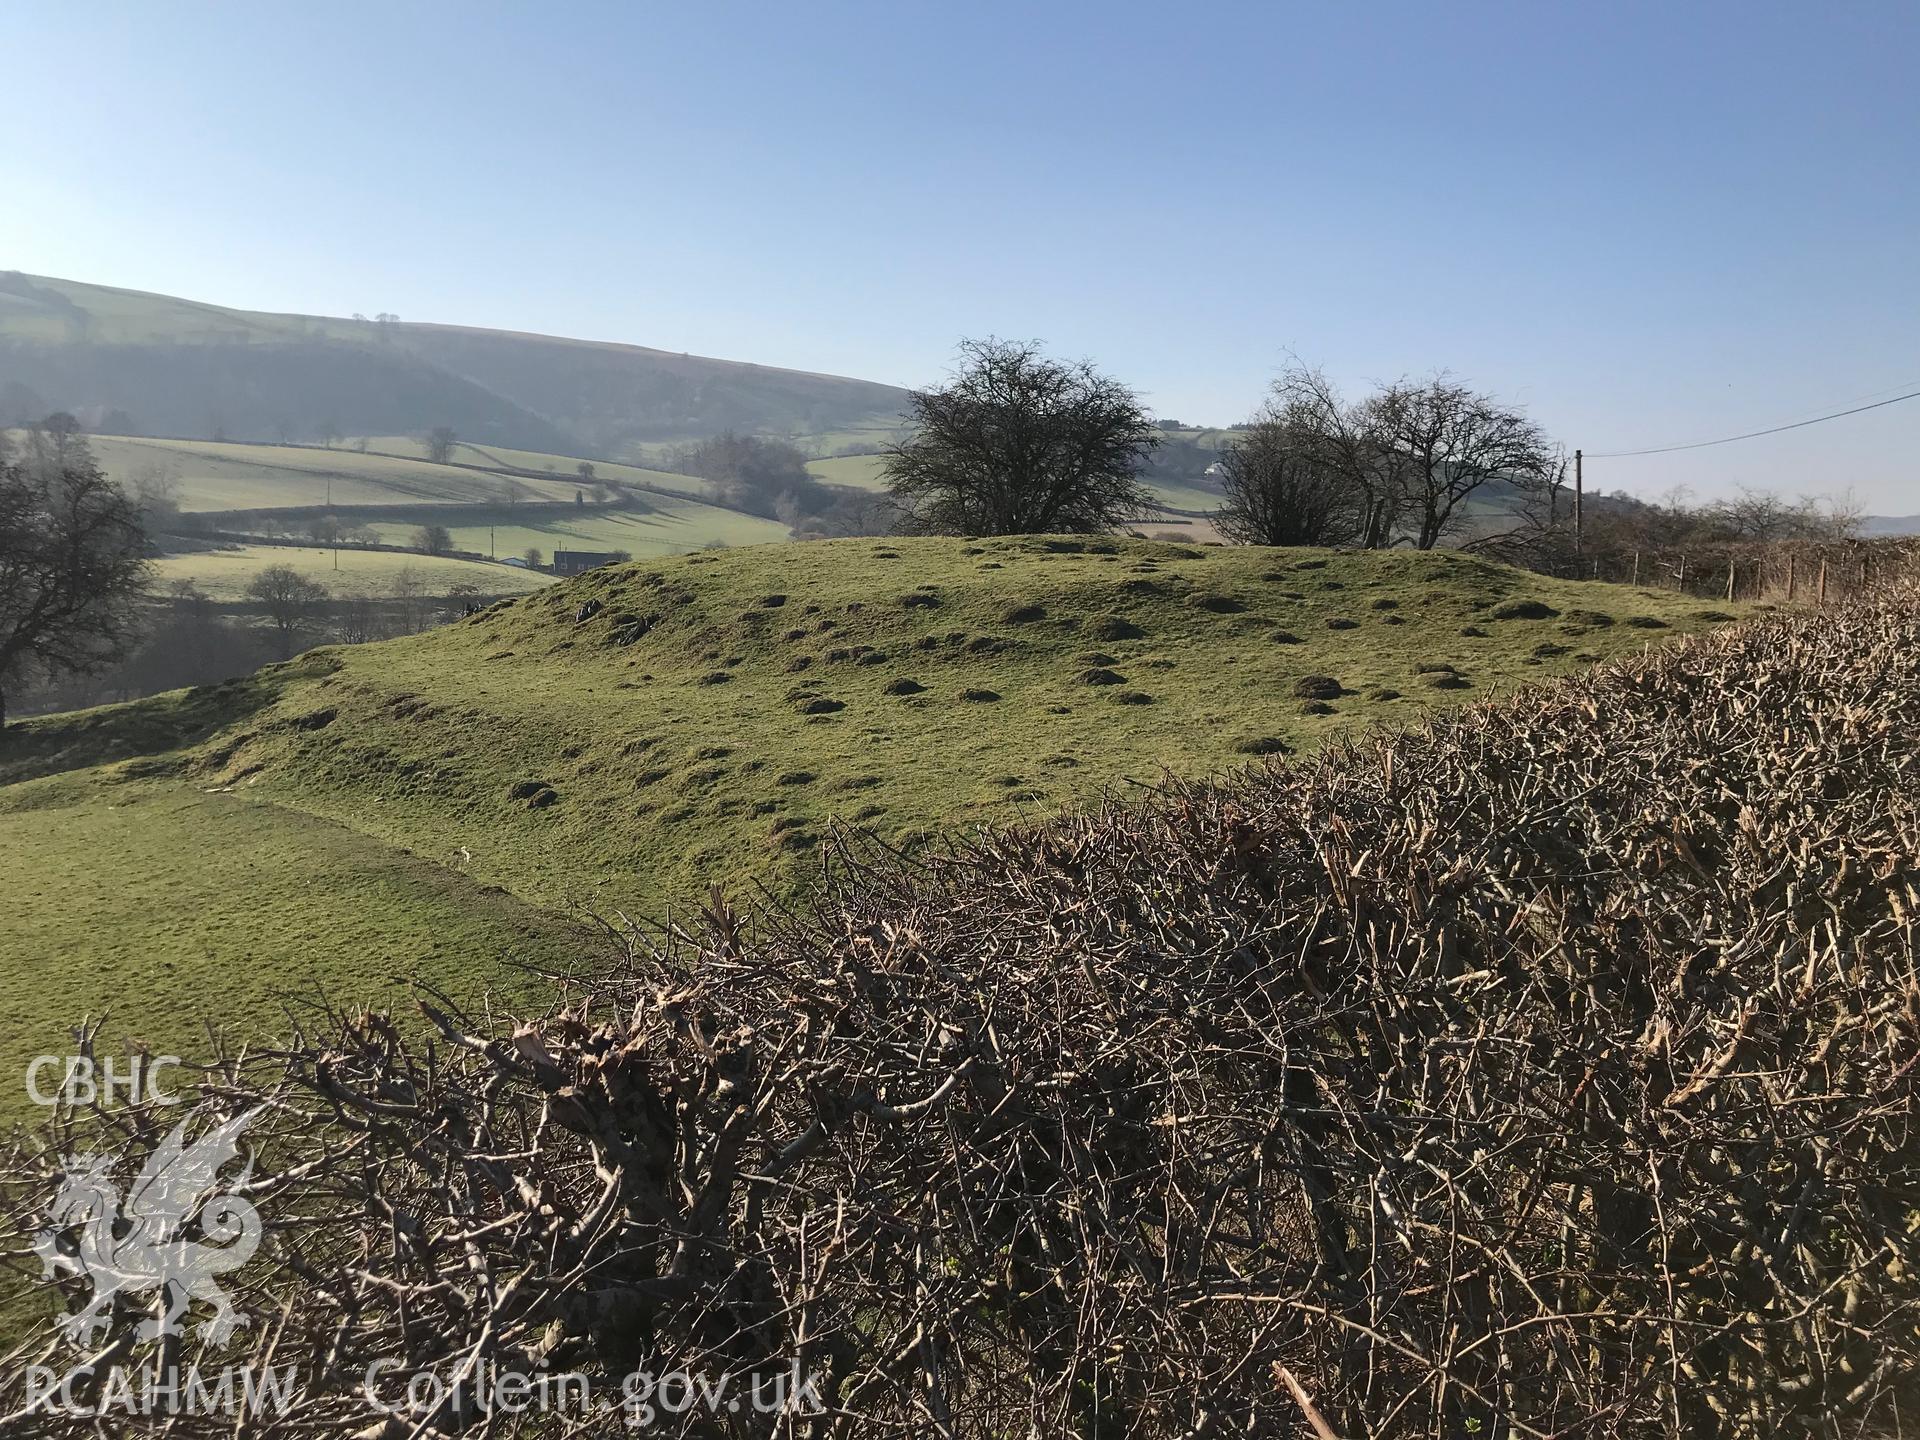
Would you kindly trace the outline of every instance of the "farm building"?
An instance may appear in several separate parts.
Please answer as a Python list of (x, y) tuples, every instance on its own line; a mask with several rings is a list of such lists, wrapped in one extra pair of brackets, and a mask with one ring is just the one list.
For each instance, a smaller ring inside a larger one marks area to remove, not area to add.
[(616, 552), (601, 552), (558, 550), (553, 552), (553, 571), (560, 576), (576, 575), (595, 568), (618, 562), (628, 557)]

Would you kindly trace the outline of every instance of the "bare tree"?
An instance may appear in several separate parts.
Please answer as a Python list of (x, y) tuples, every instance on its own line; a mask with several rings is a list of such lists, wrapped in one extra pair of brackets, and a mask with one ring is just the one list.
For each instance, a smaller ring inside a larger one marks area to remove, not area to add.
[(1477, 492), (1498, 480), (1531, 485), (1558, 471), (1558, 455), (1539, 426), (1523, 414), (1442, 374), (1418, 383), (1396, 381), (1366, 403), (1362, 412), (1366, 433), (1379, 460), (1395, 479), (1415, 548), (1431, 550), (1456, 529), (1464, 516), (1460, 508)]
[(543, 553), (539, 548), (530, 546), (524, 550), (522, 557), (528, 566), (535, 569), (541, 568), (543, 564)]
[(139, 513), (142, 527), (149, 536), (178, 530), (181, 526), (180, 496), (181, 483), (177, 473), (167, 465), (150, 464), (137, 471), (132, 478), (132, 495)]
[(425, 438), (427, 457), (433, 464), (447, 464), (458, 441), (457, 433), (449, 426), (439, 426), (431, 430)]
[(326, 585), (284, 564), (263, 568), (249, 584), (245, 593), (258, 607), (276, 634), (281, 660), (290, 659), (297, 636), (317, 617), (329, 594)]
[(21, 462), (28, 469), (51, 477), (69, 469), (94, 463), (84, 430), (74, 416), (66, 412), (56, 412), (27, 427)]
[(429, 555), (442, 556), (450, 554), (454, 547), (450, 532), (446, 526), (428, 524), (416, 528), (412, 535), (412, 547)]
[(909, 512), (911, 527), (925, 532), (987, 534), (1109, 531), (1152, 505), (1151, 496), (1139, 482), (1139, 471), (1158, 443), (1158, 433), (1132, 389), (1082, 363), (1048, 360), (1035, 342), (962, 341), (960, 367), (944, 387), (910, 395), (914, 431), (910, 437), (887, 447), (884, 473), (892, 496)]
[(93, 463), (82, 447), (54, 465), (15, 466), (0, 460), (0, 735), (5, 732), (7, 687), (31, 673), (82, 674), (96, 671), (126, 656), (138, 637), (138, 600), (147, 574), (145, 537), (134, 502)]
[(477, 585), (467, 580), (458, 580), (449, 585), (445, 594), (446, 609), (449, 616), (456, 618), (471, 612), (476, 608), (480, 591)]
[(377, 606), (370, 596), (354, 595), (348, 597), (339, 607), (341, 638), (348, 643), (362, 643), (383, 637), (384, 629)]
[(1335, 468), (1327, 462), (1310, 426), (1294, 423), (1287, 410), (1268, 410), (1239, 432), (1218, 461), (1228, 502), (1216, 518), (1216, 525), (1227, 538), (1244, 544), (1326, 546), (1352, 543), (1360, 533), (1366, 515), (1354, 505), (1354, 495)]
[(1378, 549), (1391, 545), (1407, 501), (1401, 457), (1383, 446), (1372, 422), (1367, 402), (1347, 402), (1323, 372), (1295, 363), (1274, 383), (1271, 404), (1276, 413), (1284, 413), (1302, 443), (1308, 446), (1315, 460), (1346, 492), (1348, 506), (1357, 517), (1354, 540), (1362, 548)]

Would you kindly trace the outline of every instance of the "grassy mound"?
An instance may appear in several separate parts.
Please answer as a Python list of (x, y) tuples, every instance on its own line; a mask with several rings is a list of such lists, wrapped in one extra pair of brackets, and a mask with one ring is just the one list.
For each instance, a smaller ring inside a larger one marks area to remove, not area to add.
[[(861, 540), (710, 553), (590, 573), (420, 637), (309, 654), (215, 694), (172, 696), (16, 726), (0, 759), (1, 823), (11, 824), (26, 864), (0, 944), (0, 973), (41, 976), (0, 1021), (9, 1053), (37, 1053), (82, 1011), (106, 1009), (120, 993), (91, 957), (103, 943), (151, 958), (143, 1021), (154, 1039), (193, 1037), (205, 1012), (244, 1026), (275, 1015), (226, 983), (243, 966), (262, 990), (338, 982), (347, 1001), (367, 995), (366, 932), (417, 935), (442, 902), (437, 887), (366, 886), (355, 867), (316, 862), (301, 893), (353, 923), (284, 923), (279, 878), (296, 876), (314, 824), (405, 860), (404, 875), (451, 871), (457, 884), (566, 921), (617, 911), (655, 915), (718, 884), (791, 894), (810, 877), (828, 822), (852, 823), (907, 849), (945, 827), (1040, 818), (1111, 789), (1214, 773), (1283, 748), (1306, 752), (1342, 732), (1582, 668), (1572, 656), (1534, 656), (1557, 622), (1503, 621), (1470, 638), (1462, 628), (1515, 598), (1660, 620), (1663, 638), (1703, 626), (1691, 601), (1541, 578), (1457, 555), (1203, 549), (1123, 541), (1034, 538), (1008, 541)], [(245, 842), (179, 846), (183, 795), (198, 804), (255, 806)], [(508, 977), (513, 958), (553, 959), (511, 927), (462, 947), (473, 985)], [(161, 875), (135, 908), (74, 878), (123, 872), (107, 828)], [(1649, 635), (1622, 623), (1580, 640), (1596, 656), (1638, 651)], [(1338, 677), (1330, 714), (1302, 714), (1295, 686), (1311, 675)], [(1457, 695), (1419, 684), (1418, 666), (1441, 659), (1473, 678)], [(249, 849), (274, 854), (272, 886), (253, 871)], [(1364, 616), (1357, 629), (1328, 631), (1325, 617)], [(407, 975), (405, 947), (390, 952), (391, 974)]]

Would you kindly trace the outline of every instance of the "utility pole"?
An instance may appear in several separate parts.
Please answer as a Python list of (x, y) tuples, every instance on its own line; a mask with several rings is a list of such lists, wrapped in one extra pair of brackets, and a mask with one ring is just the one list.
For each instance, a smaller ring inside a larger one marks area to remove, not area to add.
[(1583, 537), (1583, 455), (1581, 449), (1576, 449), (1574, 459), (1574, 497), (1573, 520), (1573, 540), (1575, 555), (1581, 554)]
[(338, 569), (339, 538), (337, 520), (334, 516), (331, 494), (332, 480), (330, 474), (326, 481), (326, 506), (332, 532), (332, 568), (336, 573)]

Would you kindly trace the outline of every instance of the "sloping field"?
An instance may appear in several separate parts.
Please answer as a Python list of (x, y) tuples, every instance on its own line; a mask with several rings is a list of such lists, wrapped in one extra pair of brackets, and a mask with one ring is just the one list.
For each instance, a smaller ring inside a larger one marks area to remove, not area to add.
[[(371, 839), (351, 828), (263, 802), (242, 786), (229, 789), (187, 786), (125, 790), (107, 803), (66, 803), (51, 789), (29, 808), (0, 807), (0, 853), (8, 856), (6, 964), (0, 964), (0, 1053), (13, 1058), (43, 1053), (61, 1039), (49, 1002), (116, 1017), (108, 1032), (154, 1043), (157, 1053), (205, 1053), (204, 1025), (259, 1024), (299, 996), (350, 1005), (375, 1000), (404, 1004), (407, 981), (471, 985), (474, 956), (488, 956), (492, 984), (517, 993), (513, 964), (568, 969), (592, 948), (575, 925), (468, 880), (454, 867)], [(13, 1118), (15, 1084), (0, 1118)]]
[(906, 395), (891, 385), (633, 346), (450, 325), (263, 313), (73, 281), (0, 271), (0, 387), (21, 386), (37, 414), (61, 409), (88, 416), (124, 410), (142, 430), (174, 435), (225, 434), (251, 439), (318, 436), (330, 425), (350, 435), (382, 435), (445, 424), (482, 446), (497, 443), (539, 452), (629, 455), (636, 446), (703, 439), (727, 430), (783, 436), (862, 432), (892, 421)]
[[(886, 457), (879, 455), (856, 455), (812, 460), (807, 463), (807, 469), (823, 482), (872, 491), (885, 490), (881, 471)], [(1174, 509), (1212, 512), (1224, 502), (1220, 494), (1194, 486), (1149, 481), (1147, 487), (1160, 503)], [(1141, 522), (1141, 526), (1158, 526), (1159, 518), (1151, 516)]]
[(877, 492), (886, 488), (881, 472), (886, 458), (881, 455), (856, 455), (810, 460), (806, 467), (815, 477), (826, 483)]
[[(505, 478), (405, 457), (359, 453), (351, 449), (243, 444), (101, 436), (88, 441), (106, 473), (127, 484), (149, 474), (168, 474), (180, 483), (179, 504), (186, 512), (316, 506), (330, 502), (339, 507), (406, 504), (500, 503)], [(571, 477), (564, 481), (516, 480), (526, 498), (556, 502), (571, 501), (578, 482)]]
[(335, 597), (391, 596), (396, 579), (405, 572), (419, 579), (428, 594), (447, 594), (454, 585), (472, 585), (480, 594), (493, 596), (519, 594), (552, 583), (552, 576), (512, 566), (417, 554), (272, 545), (243, 545), (168, 555), (153, 561), (153, 587), (162, 590), (171, 582), (187, 580), (218, 601), (244, 600), (247, 586), (265, 567), (287, 566), (326, 585)]
[(626, 551), (637, 559), (681, 554), (714, 546), (747, 546), (788, 540), (789, 528), (779, 522), (693, 501), (649, 495), (644, 509), (531, 511), (523, 507), (477, 507), (471, 523), (438, 515), (372, 520), (372, 526), (384, 543), (410, 544), (413, 528), (427, 520), (448, 526), (456, 548), (503, 557), (522, 554), (528, 547), (539, 548), (548, 562), (555, 549)]
[[(462, 441), (456, 444), (449, 459), (455, 464), (505, 470), (520, 470), (549, 473), (565, 485), (577, 486), (583, 482), (577, 472), (583, 458)], [(710, 483), (698, 477), (599, 459), (589, 459), (598, 480), (698, 494), (710, 492)], [(415, 436), (388, 435), (369, 437), (369, 450), (424, 460), (428, 451), (425, 443)]]
[[(354, 450), (92, 436), (90, 445), (106, 472), (130, 487), (155, 474), (173, 478), (183, 512), (310, 508), (329, 504), (344, 523), (371, 522), (384, 544), (409, 544), (418, 525), (448, 525), (458, 549), (510, 557), (531, 547), (625, 550), (637, 556), (677, 554), (717, 545), (750, 545), (786, 539), (791, 532), (782, 523), (691, 498), (712, 488), (694, 477), (609, 464), (597, 468), (597, 479), (645, 487), (632, 512), (529, 510), (525, 502), (571, 505), (584, 484), (566, 457), (459, 446), (455, 464), (439, 465), (403, 454), (360, 453)], [(553, 480), (466, 468), (478, 465), (555, 469)], [(472, 506), (471, 518), (416, 508), (448, 505)], [(402, 437), (383, 437), (375, 443), (425, 448)], [(193, 560), (183, 558), (173, 570), (198, 574)], [(231, 520), (236, 527), (258, 526), (258, 516)], [(215, 564), (209, 573), (226, 573), (232, 567)], [(496, 593), (523, 587), (495, 585)]]
[[(432, 864), (460, 855), (461, 876), (550, 914), (659, 913), (718, 882), (790, 891), (810, 874), (828, 821), (852, 822), (908, 847), (944, 827), (1040, 818), (1117, 786), (1123, 793), (1318, 744), (1352, 727), (1418, 717), (1714, 623), (1712, 610), (1670, 596), (1547, 580), (1456, 555), (1185, 549), (1141, 542), (1037, 539), (849, 541), (754, 547), (598, 571), (432, 633), (377, 645), (321, 651), (224, 689), (217, 712), (170, 697), (30, 722), (10, 733), (23, 782), (0, 787), (0, 814), (32, 809), (50, 834), (96, 835), (101, 810), (157, 816), (154, 803), (235, 784), (250, 803), (289, 814), (290, 838), (316, 820)], [(189, 1025), (197, 1006), (217, 1002), (226, 966), (255, 962), (320, 974), (360, 963), (354, 934), (303, 933), (297, 945), (266, 923), (252, 951), (187, 944), (198, 885), (225, 886), (263, 908), (278, 902), (247, 879), (243, 851), (208, 845), (180, 852), (197, 876), (172, 902), (165, 884), (119, 939), (175, 966), (166, 1012)], [(47, 973), (21, 1023), (45, 1035), (112, 996), (45, 967), (35, 941), (57, 918), (0, 931), (0, 973)], [(395, 899), (315, 874), (311, 896), (374, 924)], [(467, 951), (475, 987), (504, 973), (484, 945)], [(36, 884), (40, 905), (57, 905), (59, 886)], [(42, 850), (28, 864), (81, 864)]]

